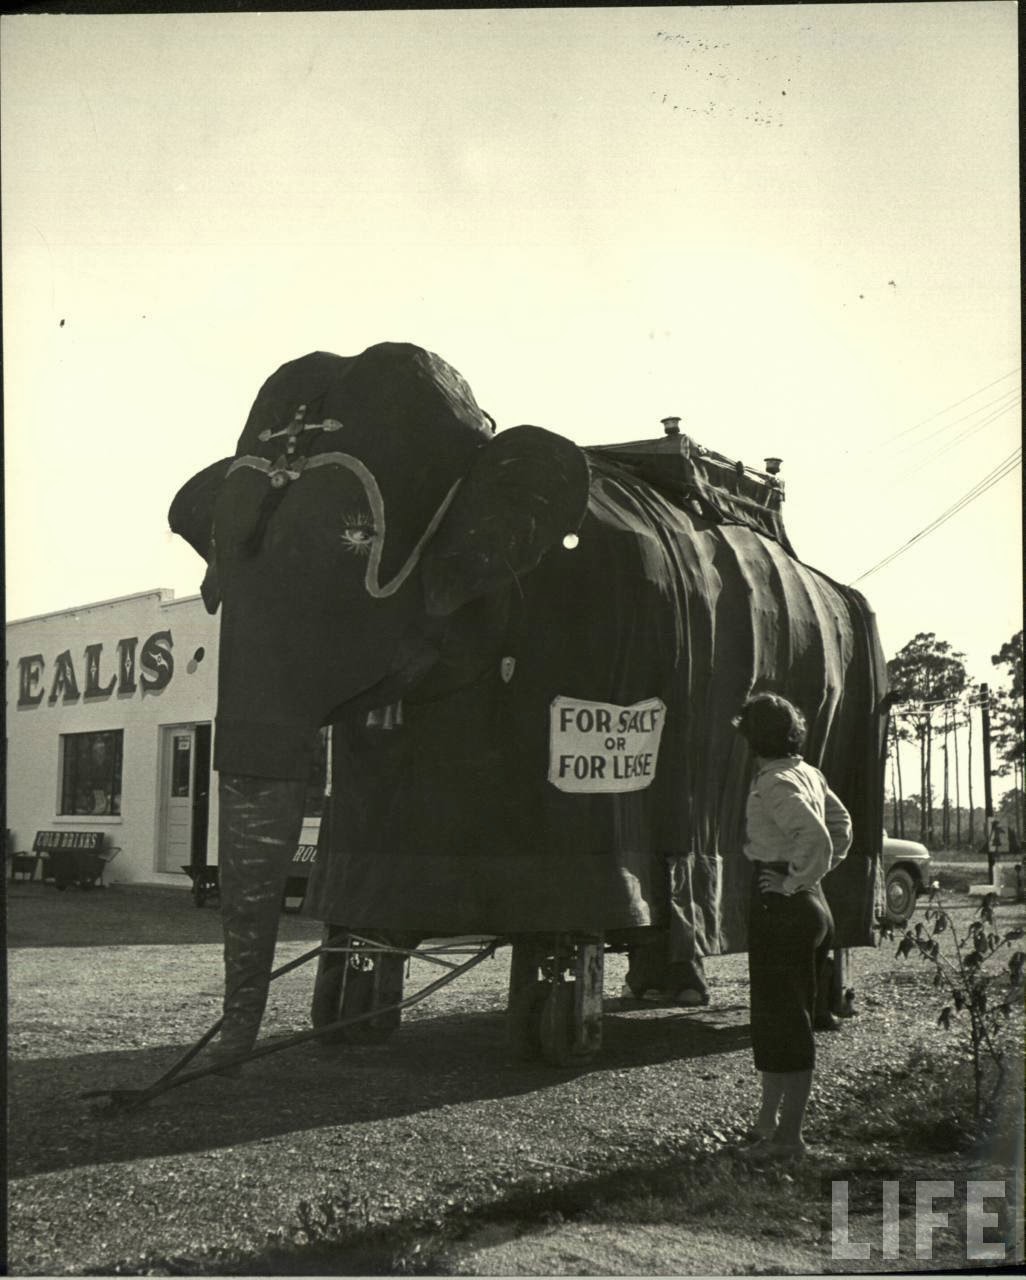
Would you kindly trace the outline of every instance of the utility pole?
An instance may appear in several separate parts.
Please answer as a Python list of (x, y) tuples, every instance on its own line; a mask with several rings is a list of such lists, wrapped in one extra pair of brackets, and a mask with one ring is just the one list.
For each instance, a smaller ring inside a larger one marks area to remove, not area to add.
[(967, 726), (968, 748), (967, 772), (968, 809), (969, 813), (968, 826), (968, 839), (970, 851), (975, 851), (975, 828), (973, 782), (973, 730), (972, 702), (967, 705)]
[(926, 714), (926, 751), (924, 785), (924, 805), (927, 833), (926, 842), (930, 848), (934, 847), (934, 829), (932, 771), (933, 765), (932, 751), (933, 747), (932, 722), (933, 709), (932, 705), (928, 704)]
[(993, 848), (992, 829), (994, 816), (992, 799), (989, 685), (983, 682), (980, 687), (982, 731), (982, 746), (984, 781), (984, 823), (990, 883), (994, 884), (996, 852)]
[(961, 808), (960, 799), (960, 779), (958, 733), (961, 705), (956, 702), (954, 713), (954, 729), (953, 733), (954, 755), (955, 807), (956, 827), (956, 837), (955, 846), (960, 850), (962, 842)]
[(949, 780), (949, 757), (948, 740), (950, 729), (950, 706), (946, 703), (944, 709), (943, 742), (943, 794), (942, 817), (942, 836), (944, 847), (948, 848), (950, 844), (950, 803)]
[(892, 714), (890, 721), (890, 752), (893, 807), (893, 817), (892, 834), (899, 839), (901, 835), (900, 824), (900, 803), (897, 779), (897, 761), (899, 746), (897, 731), (897, 723), (895, 718)]

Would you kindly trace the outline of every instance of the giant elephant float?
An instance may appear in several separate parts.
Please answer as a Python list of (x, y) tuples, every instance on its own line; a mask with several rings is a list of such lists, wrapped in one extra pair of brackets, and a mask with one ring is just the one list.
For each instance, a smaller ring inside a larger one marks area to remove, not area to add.
[(305, 791), (321, 726), (332, 725), (332, 784), (304, 909), (318, 919), (370, 936), (417, 939), (491, 933), (526, 945), (548, 936), (620, 940), (669, 939), (694, 957), (745, 949), (749, 867), (742, 855), (744, 797), (753, 761), (730, 721), (750, 692), (779, 691), (801, 707), (810, 728), (805, 756), (821, 767), (854, 816), (854, 850), (825, 881), (841, 947), (871, 945), (878, 909), (886, 674), (872, 614), (864, 599), (798, 560), (784, 530), (778, 479), (703, 449), (669, 423), (660, 439), (586, 449), (535, 425), (496, 430), (459, 373), (416, 345), (380, 343), (351, 358), (316, 352), (279, 367), (259, 391), (234, 452), (187, 481), (172, 503), (169, 522), (208, 562), (202, 590), (208, 609), (222, 611), (214, 767), (220, 772), (220, 871), (227, 971), (221, 1053), (244, 1054), (258, 1035), (273, 958), (283, 884), (300, 831)]

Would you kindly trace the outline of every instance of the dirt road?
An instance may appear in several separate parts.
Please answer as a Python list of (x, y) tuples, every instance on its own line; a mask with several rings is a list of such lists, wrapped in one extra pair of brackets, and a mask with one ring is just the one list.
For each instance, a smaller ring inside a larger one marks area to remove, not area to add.
[[(544, 1202), (547, 1189), (571, 1185), (596, 1198), (644, 1170), (715, 1155), (739, 1136), (751, 1113), (754, 1089), (747, 1030), (745, 957), (720, 958), (709, 963), (713, 1005), (702, 1011), (626, 1006), (618, 998), (624, 960), (608, 958), (605, 1045), (600, 1059), (585, 1070), (559, 1071), (510, 1059), (503, 1036), (508, 950), (407, 1014), (401, 1029), (387, 1045), (329, 1050), (308, 1045), (249, 1065), (238, 1080), (210, 1079), (162, 1096), (140, 1112), (99, 1120), (79, 1096), (88, 1089), (139, 1086), (154, 1080), (217, 1015), (222, 965), (215, 912), (196, 912), (187, 896), (117, 888), (56, 903), (32, 884), (16, 890), (9, 905), (13, 949), (10, 955), (10, 1270), (15, 1274), (199, 1274), (222, 1266), (249, 1274), (271, 1246), (311, 1246), (333, 1237), (380, 1238), (380, 1227), (435, 1229), (452, 1217), (519, 1196)], [(723, 1274), (758, 1264), (786, 1270), (828, 1270), (828, 1234), (821, 1219), (793, 1223), (786, 1239), (752, 1238), (733, 1230), (576, 1228), (572, 1245), (556, 1221), (525, 1237), (493, 1224), (479, 1241), (471, 1235), (453, 1268), (477, 1274)], [(861, 1014), (821, 1042), (821, 1082), (810, 1111), (810, 1135), (829, 1138), (855, 1084), (890, 1071), (916, 1038), (944, 1043), (932, 1006), (920, 1016), (929, 978), (922, 967), (896, 963), (891, 949), (859, 953)], [(306, 1028), (312, 972), (302, 968), (276, 983), (264, 1033), (270, 1037)], [(291, 916), (284, 921), (280, 960), (299, 955), (318, 938), (317, 926)], [(406, 982), (409, 991), (438, 974), (416, 961)], [(59, 936), (75, 945), (32, 945)], [(356, 1250), (355, 1270), (373, 1269)]]

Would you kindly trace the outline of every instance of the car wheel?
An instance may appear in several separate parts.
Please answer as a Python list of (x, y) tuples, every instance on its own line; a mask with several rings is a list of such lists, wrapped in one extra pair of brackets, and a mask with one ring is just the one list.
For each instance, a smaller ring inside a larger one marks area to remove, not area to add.
[(912, 875), (902, 868), (894, 868), (888, 874), (886, 880), (886, 901), (888, 918), (894, 923), (904, 923), (912, 916), (916, 903), (916, 887)]

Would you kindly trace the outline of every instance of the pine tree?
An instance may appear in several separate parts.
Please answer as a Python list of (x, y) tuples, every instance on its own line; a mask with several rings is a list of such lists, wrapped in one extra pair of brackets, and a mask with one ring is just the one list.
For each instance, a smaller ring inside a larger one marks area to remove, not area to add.
[(910, 723), (920, 746), (920, 840), (926, 843), (932, 836), (932, 799), (931, 776), (934, 719), (939, 711), (943, 717), (945, 704), (959, 697), (967, 683), (964, 655), (955, 651), (946, 641), (938, 641), (934, 633), (918, 633), (887, 664), (889, 681), (898, 713)]

